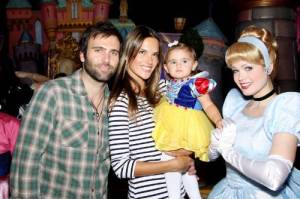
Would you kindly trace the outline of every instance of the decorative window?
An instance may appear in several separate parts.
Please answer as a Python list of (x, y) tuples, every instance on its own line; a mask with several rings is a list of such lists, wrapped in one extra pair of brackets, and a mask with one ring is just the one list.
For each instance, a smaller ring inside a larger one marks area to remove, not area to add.
[(38, 19), (35, 23), (35, 43), (37, 43), (41, 45), (43, 44), (42, 35), (42, 26), (40, 21)]
[(71, 5), (72, 15), (72, 19), (77, 19), (78, 17), (78, 3), (76, 1), (72, 1)]

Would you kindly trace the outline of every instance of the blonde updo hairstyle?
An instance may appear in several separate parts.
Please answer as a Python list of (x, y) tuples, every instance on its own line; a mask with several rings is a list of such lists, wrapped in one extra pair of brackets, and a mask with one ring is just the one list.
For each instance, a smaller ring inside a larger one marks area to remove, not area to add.
[[(226, 64), (229, 68), (236, 62), (240, 60), (246, 61), (252, 63), (265, 66), (263, 57), (259, 49), (253, 45), (248, 43), (242, 42), (236, 42), (229, 47), (226, 52), (225, 59)], [(271, 79), (274, 80), (276, 76), (278, 68), (278, 54), (277, 50), (278, 48), (276, 40), (274, 39), (272, 35), (267, 29), (254, 26), (247, 26), (241, 33), (239, 38), (247, 36), (250, 36), (255, 37), (261, 40), (265, 45), (267, 47), (270, 58), (270, 63), (273, 64), (273, 69), (270, 75)]]

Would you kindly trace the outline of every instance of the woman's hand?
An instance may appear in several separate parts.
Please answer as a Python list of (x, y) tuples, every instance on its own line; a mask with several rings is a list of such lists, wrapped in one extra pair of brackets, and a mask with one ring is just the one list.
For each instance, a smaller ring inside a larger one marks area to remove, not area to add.
[(168, 155), (173, 156), (176, 158), (172, 160), (180, 161), (178, 162), (174, 163), (178, 165), (176, 166), (178, 170), (175, 171), (186, 172), (188, 172), (189, 175), (195, 175), (196, 173), (196, 171), (194, 161), (193, 159), (189, 157), (194, 152), (184, 149), (179, 149), (177, 150), (165, 152)]
[(221, 136), (221, 129), (217, 128), (211, 131), (210, 143), (208, 153), (210, 162), (211, 161), (216, 160), (220, 155), (218, 151), (219, 144), (219, 140)]
[(183, 172), (183, 173), (187, 172), (191, 175), (192, 175), (196, 174), (195, 163), (194, 165), (194, 160), (188, 156), (178, 156), (171, 160), (170, 159), (170, 163), (174, 166), (174, 172)]
[(184, 149), (177, 149), (179, 150), (175, 150), (166, 152), (165, 153), (171, 156), (177, 157), (178, 156), (189, 156), (194, 152)]
[(236, 125), (234, 121), (229, 118), (222, 119), (223, 127), (220, 134), (216, 137), (220, 136), (219, 137), (218, 151), (224, 156), (223, 152), (224, 153), (225, 153), (233, 147), (235, 141), (236, 133)]

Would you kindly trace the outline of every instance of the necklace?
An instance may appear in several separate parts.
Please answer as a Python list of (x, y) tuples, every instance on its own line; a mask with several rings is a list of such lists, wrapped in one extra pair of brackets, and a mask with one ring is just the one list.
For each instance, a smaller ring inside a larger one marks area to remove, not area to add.
[(263, 96), (258, 98), (253, 97), (251, 98), (255, 101), (262, 101), (268, 98), (274, 94), (275, 93), (275, 89), (273, 88), (274, 89), (270, 91), (270, 92)]
[[(100, 97), (99, 101), (97, 105), (94, 104), (93, 100), (91, 100), (91, 105), (92, 103), (93, 108), (95, 111), (95, 115), (98, 121), (100, 120), (100, 117), (102, 113), (103, 107), (104, 93), (101, 98)], [(99, 108), (102, 103), (102, 107), (100, 112), (99, 109)]]

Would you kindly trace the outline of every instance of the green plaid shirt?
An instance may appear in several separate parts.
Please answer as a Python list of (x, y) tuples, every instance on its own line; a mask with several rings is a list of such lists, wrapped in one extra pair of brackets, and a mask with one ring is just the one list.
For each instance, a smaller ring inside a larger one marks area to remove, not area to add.
[[(86, 90), (80, 77), (81, 69), (70, 76), (50, 81), (41, 87), (32, 99), (24, 117), (23, 117), (18, 139), (15, 148), (11, 170), (11, 184), (12, 198), (45, 199), (71, 199), (75, 198), (84, 199), (93, 199), (91, 198), (103, 199), (107, 197), (107, 179), (110, 165), (108, 141), (108, 124), (107, 105), (103, 111), (99, 123), (97, 119), (95, 112), (87, 96)], [(107, 103), (109, 92), (107, 85), (105, 91), (105, 105)]]

